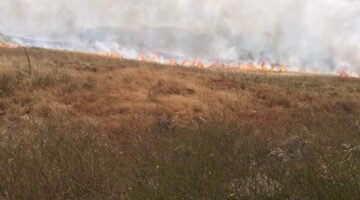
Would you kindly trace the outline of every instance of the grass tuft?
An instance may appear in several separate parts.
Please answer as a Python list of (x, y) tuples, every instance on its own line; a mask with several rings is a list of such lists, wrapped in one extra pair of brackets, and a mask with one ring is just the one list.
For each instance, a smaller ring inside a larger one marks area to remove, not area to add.
[(82, 84), (82, 88), (86, 89), (87, 90), (92, 90), (96, 89), (96, 82), (90, 79), (88, 79)]
[(9, 96), (14, 93), (15, 85), (15, 81), (16, 83), (15, 77), (9, 74), (0, 74), (0, 96), (3, 97)]

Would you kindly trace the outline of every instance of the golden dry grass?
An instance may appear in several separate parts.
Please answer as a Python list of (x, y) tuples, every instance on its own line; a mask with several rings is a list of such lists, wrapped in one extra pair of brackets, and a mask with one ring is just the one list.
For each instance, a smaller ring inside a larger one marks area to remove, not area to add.
[(309, 199), (358, 199), (360, 188), (360, 79), (302, 74), (216, 71), (160, 65), (151, 63), (115, 59), (86, 54), (32, 48), (28, 50), (33, 67), (31, 75), (23, 49), (0, 49), (0, 199)]
[(313, 124), (320, 120), (322, 115), (337, 115), (343, 113), (358, 115), (360, 106), (360, 79), (344, 79), (340, 77), (304, 75), (284, 73), (248, 73), (221, 71), (212, 71), (180, 67), (167, 66), (150, 63), (110, 58), (87, 54), (31, 48), (28, 50), (33, 67), (31, 78), (28, 74), (28, 64), (22, 48), (15, 49), (0, 49), (0, 74), (12, 77), (10, 85), (11, 94), (6, 95), (1, 98), (0, 109), (3, 118), (15, 121), (22, 117), (30, 116), (40, 118), (52, 113), (69, 113), (74, 116), (88, 120), (100, 127), (112, 130), (118, 130), (132, 120), (134, 116), (140, 116), (145, 119), (144, 123), (152, 123), (162, 116), (167, 116), (172, 123), (182, 126), (199, 121), (206, 121), (215, 116), (219, 119), (229, 119), (245, 121), (250, 121), (260, 127), (265, 127), (270, 130), (277, 129), (294, 123)]

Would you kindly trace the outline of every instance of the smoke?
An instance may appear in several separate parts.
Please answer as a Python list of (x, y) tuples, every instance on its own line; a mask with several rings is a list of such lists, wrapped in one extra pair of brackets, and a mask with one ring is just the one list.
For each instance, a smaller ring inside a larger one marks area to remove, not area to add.
[(284, 64), (295, 70), (325, 72), (336, 72), (340, 70), (345, 70), (351, 73), (360, 73), (360, 2), (356, 0), (251, 0), (199, 0), (195, 1), (191, 0), (76, 0), (1, 0), (0, 5), (0, 32), (12, 37), (14, 41), (23, 45), (85, 50), (116, 51), (135, 56), (138, 51), (166, 52), (167, 56), (179, 59), (187, 58), (209, 60), (219, 60), (231, 62), (245, 61), (250, 62), (265, 62), (270, 64), (279, 63)]

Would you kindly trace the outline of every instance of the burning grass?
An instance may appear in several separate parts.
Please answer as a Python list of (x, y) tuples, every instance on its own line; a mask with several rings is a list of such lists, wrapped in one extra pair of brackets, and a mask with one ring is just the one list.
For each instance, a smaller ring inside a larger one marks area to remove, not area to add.
[(13, 199), (169, 199), (285, 199), (356, 199), (360, 194), (359, 153), (360, 137), (360, 83), (358, 79), (324, 76), (253, 72), (249, 73), (186, 68), (83, 54), (35, 49), (28, 49), (34, 72), (29, 75), (27, 60), (21, 49), (0, 49), (0, 198)]

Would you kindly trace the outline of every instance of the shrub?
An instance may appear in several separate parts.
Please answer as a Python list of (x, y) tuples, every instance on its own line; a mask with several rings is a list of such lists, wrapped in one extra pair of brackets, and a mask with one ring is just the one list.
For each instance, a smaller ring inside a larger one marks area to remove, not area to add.
[(33, 75), (32, 80), (32, 86), (38, 88), (45, 88), (51, 86), (55, 83), (56, 79), (56, 78), (53, 74), (47, 73), (37, 73)]
[(82, 84), (82, 88), (86, 89), (87, 90), (92, 90), (96, 89), (96, 83), (92, 80), (88, 79), (87, 81)]
[(16, 84), (15, 78), (14, 76), (7, 74), (1, 74), (0, 77), (0, 96), (3, 97), (8, 96), (12, 94), (13, 94), (15, 87), (15, 82)]

